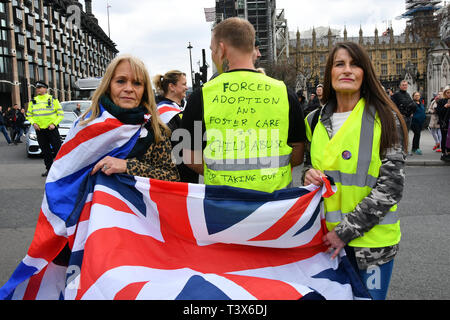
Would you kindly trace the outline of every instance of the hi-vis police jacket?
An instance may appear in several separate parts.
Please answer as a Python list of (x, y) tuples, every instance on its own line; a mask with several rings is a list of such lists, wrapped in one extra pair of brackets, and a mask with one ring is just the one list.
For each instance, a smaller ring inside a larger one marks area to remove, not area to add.
[(56, 126), (63, 120), (64, 116), (64, 112), (58, 100), (53, 98), (50, 94), (36, 96), (29, 104), (27, 112), (27, 118), (31, 125), (37, 124), (42, 129), (46, 129), (52, 124)]
[[(365, 100), (361, 99), (347, 120), (338, 132), (331, 139), (328, 130), (331, 125), (331, 117), (334, 107), (328, 103), (321, 112), (321, 116), (312, 134), (311, 126), (314, 113), (310, 114), (305, 120), (308, 140), (311, 141), (311, 160), (313, 167), (334, 178), (338, 191), (335, 195), (324, 201), (327, 226), (329, 230), (335, 229), (339, 236), (351, 246), (355, 247), (376, 248), (393, 246), (399, 243), (401, 237), (400, 222), (397, 212), (397, 205), (402, 196), (404, 177), (404, 154), (400, 145), (396, 150), (388, 150), (386, 157), (380, 158), (380, 147), (381, 127), (380, 120), (374, 109), (365, 107)], [(323, 122), (328, 123), (326, 127)]]

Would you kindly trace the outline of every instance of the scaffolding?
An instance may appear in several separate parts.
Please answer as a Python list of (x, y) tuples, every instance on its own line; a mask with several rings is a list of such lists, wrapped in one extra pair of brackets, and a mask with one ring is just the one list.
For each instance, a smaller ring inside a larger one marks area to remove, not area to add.
[(431, 42), (439, 37), (439, 22), (436, 13), (441, 7), (438, 5), (443, 1), (427, 0), (405, 0), (407, 11), (402, 15), (399, 18), (407, 19), (407, 28), (415, 40), (421, 40)]
[[(261, 53), (260, 64), (267, 65), (277, 61), (283, 55), (289, 56), (289, 32), (286, 20), (284, 14), (284, 10), (276, 10), (276, 0), (216, 0), (215, 15), (215, 22), (217, 23), (230, 17), (240, 17), (248, 20), (254, 27), (260, 44), (259, 48)], [(204, 12), (210, 19), (212, 13), (210, 8)]]
[(284, 54), (289, 59), (289, 31), (287, 23), (287, 19), (285, 17), (285, 13), (284, 9), (279, 9), (281, 10), (277, 10), (275, 22), (274, 21), (275, 28), (274, 26), (275, 31), (274, 58), (276, 63)]

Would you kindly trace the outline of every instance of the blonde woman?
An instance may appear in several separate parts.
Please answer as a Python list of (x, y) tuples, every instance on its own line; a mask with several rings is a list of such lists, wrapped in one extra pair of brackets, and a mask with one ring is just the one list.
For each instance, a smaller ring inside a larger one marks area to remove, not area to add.
[(108, 156), (100, 160), (94, 167), (91, 174), (101, 170), (107, 175), (122, 173), (169, 181), (179, 181), (179, 175), (171, 159), (170, 131), (160, 118), (156, 109), (156, 104), (149, 75), (144, 63), (139, 59), (130, 55), (123, 55), (114, 59), (108, 67), (100, 85), (93, 96), (92, 105), (81, 117), (81, 125), (86, 125), (98, 117), (100, 110), (100, 106), (125, 125), (142, 125), (143, 129), (140, 137), (129, 154), (124, 160)]

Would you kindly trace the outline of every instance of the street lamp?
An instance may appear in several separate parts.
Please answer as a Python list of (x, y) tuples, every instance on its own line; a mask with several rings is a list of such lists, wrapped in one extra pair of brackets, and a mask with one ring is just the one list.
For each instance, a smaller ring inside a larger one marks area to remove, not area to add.
[(110, 39), (110, 13), (109, 9), (111, 8), (111, 4), (110, 6), (108, 0), (107, 3), (107, 13), (108, 29), (108, 36)]
[(192, 51), (193, 47), (189, 41), (189, 44), (187, 48), (188, 50), (189, 48), (190, 61), (191, 75), (192, 85), (192, 89), (194, 89), (194, 78), (193, 73), (192, 58), (191, 49)]

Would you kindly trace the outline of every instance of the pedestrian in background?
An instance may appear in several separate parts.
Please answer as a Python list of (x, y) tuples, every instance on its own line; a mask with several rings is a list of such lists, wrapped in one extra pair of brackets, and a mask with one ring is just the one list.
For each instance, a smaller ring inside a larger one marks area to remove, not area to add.
[(10, 106), (11, 107), (8, 107), (5, 113), (6, 125), (6, 126), (8, 129), (10, 138), (13, 140), (14, 140), (14, 130), (13, 126), (15, 114), (14, 108)]
[(312, 93), (310, 99), (304, 111), (304, 115), (305, 117), (310, 113), (324, 106), (322, 101), (323, 95), (323, 86), (324, 85), (320, 84), (316, 86), (316, 91), (313, 97)]
[(439, 122), (441, 129), (441, 136), (442, 134), (441, 147), (442, 151), (441, 160), (448, 162), (450, 162), (450, 156), (449, 152), (450, 148), (447, 147), (449, 127), (450, 111), (450, 85), (447, 85), (443, 91), (443, 99), (438, 100), (436, 110), (439, 118)]
[[(326, 66), (324, 80), (324, 107), (310, 114), (305, 120), (308, 139), (311, 143), (310, 153), (312, 166), (304, 166), (304, 185), (323, 185), (322, 177), (327, 175), (333, 178), (337, 188), (337, 193), (324, 201), (326, 224), (329, 232), (324, 238), (324, 242), (330, 249), (333, 259), (344, 248), (360, 276), (374, 299), (381, 300), (386, 298), (394, 263), (394, 258), (398, 252), (401, 235), (397, 206), (402, 197), (405, 179), (405, 161), (408, 138), (406, 126), (400, 112), (382, 88), (367, 52), (358, 44), (351, 42), (344, 42), (336, 45), (329, 55)], [(377, 276), (379, 286), (373, 286), (371, 280), (374, 270)]]
[(59, 123), (64, 119), (64, 112), (58, 100), (51, 95), (47, 93), (48, 85), (42, 81), (38, 81), (35, 85), (37, 95), (29, 103), (26, 116), (30, 123), (35, 128), (39, 146), (43, 154), (46, 171), (41, 175), (46, 178), (53, 163), (54, 158), (57, 154), (61, 146), (61, 139), (58, 128)]
[(433, 148), (434, 151), (438, 152), (442, 152), (441, 148), (441, 144), (442, 136), (440, 127), (439, 122), (439, 118), (436, 111), (437, 103), (437, 101), (443, 98), (443, 93), (441, 90), (433, 99), (428, 108), (427, 113), (431, 114), (430, 118), (430, 122), (428, 128), (430, 131), (435, 142), (435, 146)]
[(3, 134), (9, 146), (10, 145), (12, 144), (12, 142), (6, 128), (6, 121), (4, 117), (3, 108), (4, 107), (0, 106), (0, 130)]
[(303, 94), (303, 90), (301, 89), (299, 90), (298, 90), (296, 94), (297, 94), (298, 99), (301, 109), (304, 110), (306, 105), (306, 99), (304, 95)]
[(417, 155), (421, 155), (423, 154), (420, 148), (420, 143), (421, 133), (424, 126), (424, 123), (426, 119), (425, 107), (421, 99), (421, 96), (419, 92), (413, 92), (413, 100), (416, 105), (416, 110), (412, 118), (411, 129), (414, 134), (412, 145), (412, 153)]
[(415, 111), (416, 105), (412, 99), (407, 91), (408, 87), (408, 83), (406, 80), (402, 80), (400, 84), (399, 91), (398, 91), (390, 97), (392, 99), (403, 116), (409, 132), (411, 127), (412, 117)]
[(76, 107), (73, 111), (78, 117), (82, 114), (81, 105), (80, 103), (77, 103)]
[[(184, 100), (188, 89), (187, 84), (186, 74), (177, 70), (172, 70), (163, 75), (159, 74), (154, 77), (153, 80), (158, 96), (156, 97), (157, 105), (157, 109), (163, 122), (166, 123), (170, 130), (173, 132), (181, 127), (182, 117), (184, 106)], [(199, 183), (199, 175), (184, 164), (183, 161), (177, 161), (177, 168), (182, 182), (195, 183)], [(172, 149), (175, 149), (178, 144), (182, 142), (172, 140)], [(178, 155), (180, 160), (182, 160), (182, 148)]]
[(22, 143), (21, 138), (25, 131), (25, 123), (26, 119), (25, 114), (21, 111), (20, 106), (16, 104), (14, 107), (15, 111), (14, 133), (14, 144), (17, 145), (18, 143)]

